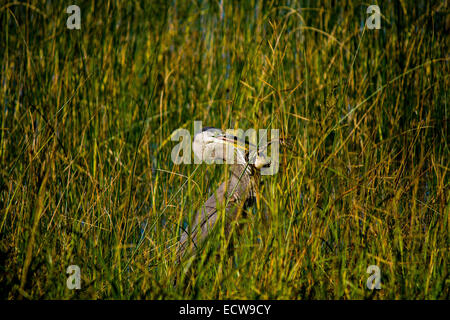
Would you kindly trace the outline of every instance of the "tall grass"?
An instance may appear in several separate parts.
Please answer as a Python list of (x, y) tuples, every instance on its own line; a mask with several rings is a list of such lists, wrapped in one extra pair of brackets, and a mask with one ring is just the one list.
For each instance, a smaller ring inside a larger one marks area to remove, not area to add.
[[(81, 30), (66, 29), (66, 2), (31, 0), (27, 2), (6, 2), (0, 6), (1, 115), (0, 148), (0, 290), (2, 299), (93, 299), (98, 298), (145, 299), (444, 299), (449, 297), (449, 113), (448, 109), (449, 67), (449, 21), (447, 1), (379, 1), (383, 17), (380, 31), (365, 28), (367, 3), (355, 1), (182, 1), (137, 3), (117, 0), (81, 3)], [(264, 177), (256, 202), (236, 224), (236, 230), (229, 235), (219, 231), (195, 260), (177, 262), (174, 250), (180, 228), (227, 176), (225, 166), (173, 165), (171, 133), (178, 128), (192, 129), (195, 120), (220, 128), (278, 128), (282, 137), (291, 139), (291, 147), (282, 149), (280, 173)], [(81, 267), (82, 290), (68, 290), (66, 269), (70, 264)], [(367, 290), (367, 267), (376, 264), (381, 270), (381, 290)], [(225, 249), (233, 242), (233, 250)]]

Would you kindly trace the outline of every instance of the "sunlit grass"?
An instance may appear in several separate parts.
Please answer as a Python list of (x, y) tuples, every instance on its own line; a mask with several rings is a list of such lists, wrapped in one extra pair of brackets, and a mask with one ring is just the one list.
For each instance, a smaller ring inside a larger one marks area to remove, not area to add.
[[(416, 1), (379, 4), (383, 15), (381, 30), (364, 28), (367, 4), (348, 1), (338, 6), (331, 1), (289, 1), (279, 6), (271, 2), (245, 1), (235, 6), (228, 2), (177, 1), (171, 6), (113, 1), (80, 4), (82, 15), (81, 30), (67, 30), (65, 5), (31, 0), (28, 5), (13, 2), (0, 7), (1, 104), (0, 177), (0, 290), (2, 299), (78, 298), (167, 299), (441, 299), (448, 298), (449, 197), (448, 94), (448, 9), (446, 2)], [(196, 259), (177, 262), (174, 247), (180, 232), (177, 226), (195, 212), (226, 176), (225, 166), (175, 165), (171, 160), (172, 142), (169, 135), (179, 127), (192, 131), (196, 119), (209, 127), (250, 129), (277, 128), (292, 144), (282, 150), (278, 175), (263, 177), (256, 203), (249, 208), (230, 235), (223, 232), (223, 224)], [(69, 290), (66, 286), (68, 265), (81, 267), (82, 290)], [(378, 265), (381, 271), (381, 290), (367, 290), (367, 266)]]

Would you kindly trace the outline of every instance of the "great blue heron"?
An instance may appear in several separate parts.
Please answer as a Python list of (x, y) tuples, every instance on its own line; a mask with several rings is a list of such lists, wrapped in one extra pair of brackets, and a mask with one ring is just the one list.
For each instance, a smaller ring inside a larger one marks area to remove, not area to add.
[(187, 251), (194, 253), (203, 243), (206, 238), (211, 232), (216, 224), (220, 207), (225, 208), (225, 226), (227, 233), (230, 231), (230, 224), (236, 217), (237, 213), (245, 207), (245, 205), (254, 199), (259, 183), (260, 173), (260, 169), (270, 164), (266, 157), (259, 155), (254, 144), (245, 142), (233, 135), (226, 134), (221, 130), (216, 128), (206, 127), (202, 132), (198, 133), (194, 136), (193, 147), (194, 154), (201, 160), (208, 163), (220, 161), (230, 165), (230, 178), (221, 184), (218, 188), (207, 200), (195, 216), (191, 226), (183, 230), (180, 240), (178, 250), (179, 258)]

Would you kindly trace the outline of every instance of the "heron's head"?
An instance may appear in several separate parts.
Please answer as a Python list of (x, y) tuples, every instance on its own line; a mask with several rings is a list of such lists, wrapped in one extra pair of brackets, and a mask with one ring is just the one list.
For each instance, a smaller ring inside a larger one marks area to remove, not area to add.
[(247, 164), (248, 162), (257, 169), (260, 169), (270, 164), (270, 161), (263, 155), (258, 155), (256, 148), (257, 147), (250, 144), (253, 148), (249, 148), (249, 145), (235, 136), (225, 134), (221, 129), (209, 127), (205, 127), (202, 131), (198, 133), (194, 136), (193, 147), (194, 154), (201, 160), (209, 164), (213, 163), (240, 164)]

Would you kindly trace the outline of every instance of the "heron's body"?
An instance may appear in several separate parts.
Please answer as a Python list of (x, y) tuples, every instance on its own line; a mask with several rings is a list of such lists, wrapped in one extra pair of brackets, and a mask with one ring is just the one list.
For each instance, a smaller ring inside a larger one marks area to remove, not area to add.
[[(244, 208), (255, 196), (259, 182), (259, 168), (252, 164), (248, 163), (248, 156), (243, 151), (236, 149), (231, 153), (227, 153), (224, 148), (226, 142), (230, 142), (230, 136), (223, 135), (219, 129), (210, 129), (195, 136), (193, 148), (197, 157), (203, 160), (222, 160), (226, 163), (232, 163), (229, 168), (230, 174), (230, 178), (221, 184), (217, 190), (210, 196), (195, 216), (191, 225), (187, 229), (182, 232), (179, 245), (179, 255), (181, 256), (187, 251), (195, 252), (200, 247), (211, 232), (216, 224), (219, 214), (220, 207), (225, 209), (225, 229), (229, 232), (231, 223), (236, 217), (238, 212)], [(213, 134), (210, 133), (214, 130)]]

